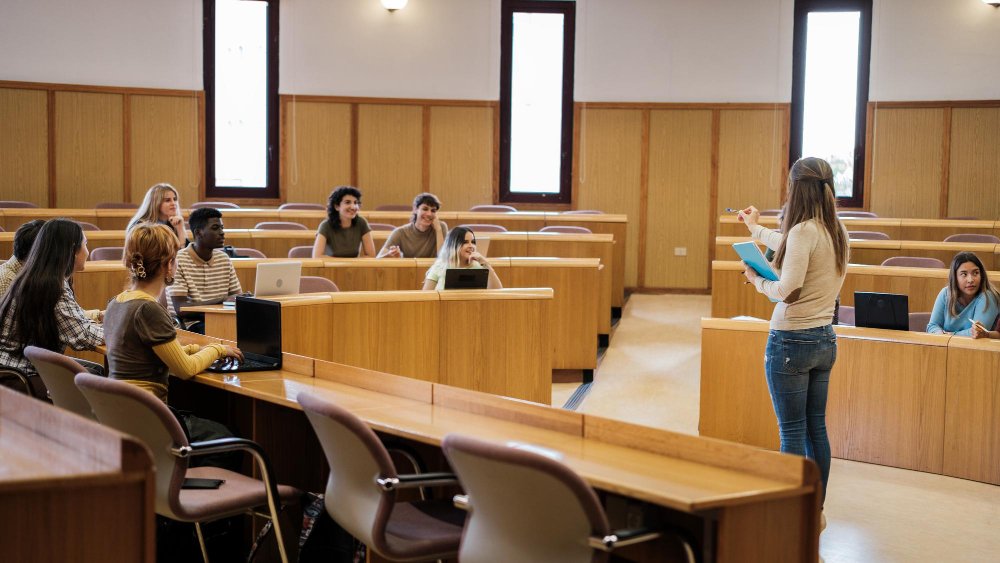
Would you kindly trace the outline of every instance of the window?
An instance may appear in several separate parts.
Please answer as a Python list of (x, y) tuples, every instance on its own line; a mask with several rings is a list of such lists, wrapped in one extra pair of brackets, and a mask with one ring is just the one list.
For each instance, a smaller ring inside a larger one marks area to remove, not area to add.
[(839, 206), (860, 208), (863, 204), (866, 110), (868, 95), (872, 0), (795, 0), (793, 51), (793, 73), (790, 163), (805, 155), (824, 158), (832, 165)]
[(206, 196), (216, 198), (235, 197), (258, 198), (278, 198), (278, 0), (204, 0), (204, 85), (206, 93)]
[(500, 196), (500, 202), (570, 203), (572, 159), (574, 39), (575, 35), (575, 3), (562, 1), (503, 0), (501, 30), (501, 97)]

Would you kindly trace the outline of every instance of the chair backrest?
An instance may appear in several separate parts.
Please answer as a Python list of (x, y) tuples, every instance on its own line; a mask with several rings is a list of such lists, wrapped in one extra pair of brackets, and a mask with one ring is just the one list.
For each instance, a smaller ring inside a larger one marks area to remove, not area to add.
[(882, 232), (872, 231), (848, 231), (849, 238), (856, 240), (889, 240), (890, 238), (888, 234)]
[(947, 217), (946, 220), (976, 220), (980, 219), (978, 217), (970, 216), (956, 216), (954, 217)]
[(0, 208), (38, 208), (39, 206), (33, 203), (22, 201), (4, 200), (0, 202)]
[(382, 223), (369, 223), (370, 229), (374, 231), (391, 231), (395, 230), (396, 226), (390, 224)]
[(759, 212), (760, 216), (777, 216), (782, 213), (782, 209), (764, 209)]
[(82, 221), (74, 221), (85, 231), (97, 231), (101, 230), (99, 227), (91, 223)]
[(260, 222), (255, 225), (254, 229), (271, 230), (309, 230), (306, 226), (297, 222), (278, 221), (274, 222)]
[(122, 260), (124, 251), (124, 247), (101, 247), (91, 250), (88, 260), (92, 261), (105, 260)]
[(244, 247), (238, 247), (234, 249), (237, 256), (245, 257), (250, 258), (263, 259), (268, 257), (260, 250), (254, 248)]
[(915, 312), (913, 313), (909, 313), (909, 331), (916, 332), (926, 332), (927, 326), (930, 320), (931, 314), (930, 312)]
[(838, 313), (838, 324), (850, 326), (855, 326), (855, 320), (856, 316), (855, 311), (855, 307), (853, 306), (840, 305)]
[(339, 292), (339, 288), (333, 281), (323, 277), (317, 276), (300, 276), (300, 284), (299, 293)]
[(405, 204), (383, 204), (375, 207), (375, 211), (411, 211), (413, 206)]
[(876, 218), (879, 216), (873, 212), (859, 211), (838, 211), (837, 213), (838, 217), (843, 218)]
[(469, 498), (470, 511), (460, 547), (459, 560), (465, 563), (500, 561), (551, 561), (588, 563), (598, 560), (587, 542), (589, 535), (605, 536), (611, 531), (608, 519), (593, 489), (577, 474), (560, 462), (539, 453), (492, 443), (451, 433), (443, 440), (442, 449)]
[(180, 520), (187, 520), (186, 515), (181, 509), (178, 496), (187, 468), (187, 458), (176, 457), (170, 453), (170, 448), (190, 445), (177, 419), (165, 405), (151, 393), (129, 383), (86, 373), (78, 373), (75, 378), (75, 383), (87, 400), (100, 423), (124, 433), (134, 436), (144, 443), (149, 450), (155, 464), (156, 484), (155, 507), (156, 513)]
[(312, 250), (313, 248), (310, 244), (305, 246), (296, 246), (291, 248), (288, 253), (288, 258), (312, 258)]
[(325, 496), (327, 513), (344, 529), (377, 552), (387, 553), (385, 528), (395, 502), (395, 495), (385, 493), (375, 482), (376, 478), (397, 478), (396, 470), (388, 453), (375, 433), (365, 423), (343, 408), (303, 392), (297, 397), (318, 438), (330, 467)]
[(468, 211), (477, 212), (498, 212), (502, 213), (513, 212), (517, 212), (517, 209), (508, 205), (499, 205), (488, 204), (484, 205), (476, 205), (471, 207)]
[(958, 242), (977, 243), (1000, 244), (1000, 237), (989, 234), (962, 233), (951, 235), (945, 238), (943, 242)]
[(196, 202), (190, 205), (188, 208), (192, 210), (206, 207), (210, 208), (223, 209), (239, 209), (239, 205), (233, 203), (227, 202), (219, 202), (206, 201), (202, 202)]
[(280, 210), (325, 210), (326, 206), (322, 204), (316, 203), (284, 203), (277, 208)]
[(568, 234), (592, 234), (591, 230), (585, 227), (579, 226), (573, 226), (551, 225), (540, 228), (539, 232), (565, 233)]
[(48, 390), (49, 395), (55, 405), (84, 417), (96, 420), (89, 403), (76, 386), (74, 380), (75, 374), (86, 372), (85, 368), (72, 359), (61, 354), (45, 349), (33, 346), (29, 346), (24, 349), (24, 356), (32, 363)]
[(569, 215), (576, 214), (604, 214), (604, 212), (599, 210), (593, 210), (585, 209), (583, 210), (569, 210), (561, 212), (561, 214), (565, 214)]
[(100, 202), (95, 205), (95, 209), (138, 209), (140, 203), (114, 202)]
[(475, 233), (496, 232), (507, 232), (507, 230), (504, 226), (489, 224), (463, 224), (458, 226), (462, 227), (467, 228), (471, 230)]
[(943, 261), (935, 258), (925, 257), (918, 257), (898, 256), (888, 258), (881, 263), (881, 266), (908, 267), (929, 268), (945, 268), (946, 266)]

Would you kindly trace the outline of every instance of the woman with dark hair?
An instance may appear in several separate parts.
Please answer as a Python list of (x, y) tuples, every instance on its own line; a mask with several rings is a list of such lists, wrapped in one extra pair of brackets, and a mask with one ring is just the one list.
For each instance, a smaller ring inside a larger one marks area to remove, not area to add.
[(452, 268), (471, 269), (489, 269), (488, 289), (501, 289), (502, 285), (496, 273), (488, 261), (476, 250), (476, 238), (472, 230), (465, 227), (456, 227), (450, 231), (439, 253), (436, 262), (428, 269), (422, 290), (444, 290), (445, 277), (447, 270)]
[(830, 471), (831, 453), (825, 423), (825, 414), (830, 374), (837, 355), (836, 335), (832, 326), (835, 304), (846, 276), (849, 250), (847, 232), (838, 219), (832, 169), (826, 161), (816, 158), (803, 158), (794, 163), (789, 172), (787, 201), (781, 223), (780, 233), (758, 225), (759, 211), (752, 206), (739, 212), (739, 219), (747, 225), (754, 239), (775, 251), (773, 266), (780, 272), (778, 281), (766, 280), (745, 264), (745, 278), (760, 292), (777, 302), (772, 315), (765, 355), (765, 372), (778, 424), (782, 452), (806, 456), (816, 461), (821, 473), (825, 496)]
[(130, 229), (141, 222), (156, 222), (169, 226), (174, 232), (178, 240), (178, 244), (182, 246), (187, 244), (186, 234), (178, 193), (172, 185), (165, 183), (160, 183), (150, 187), (136, 213), (130, 221), (128, 227)]
[(17, 274), (21, 271), (33, 245), (38, 232), (46, 220), (36, 219), (22, 224), (15, 233), (13, 243), (13, 254), (0, 268), (0, 297), (6, 294)]
[(437, 214), (441, 206), (440, 200), (433, 194), (424, 192), (415, 197), (413, 204), (413, 210), (410, 224), (394, 229), (379, 252), (377, 258), (396, 257), (421, 258), (435, 257), (440, 249), (443, 243), (448, 230), (447, 224), (439, 220)]
[(89, 254), (86, 237), (80, 225), (71, 220), (59, 218), (47, 221), (39, 230), (23, 268), (0, 302), (0, 316), (2, 323), (0, 334), (0, 365), (17, 369), (28, 375), (39, 396), (45, 396), (45, 389), (30, 361), (23, 356), (23, 348), (31, 345), (62, 353), (67, 346), (77, 350), (92, 350), (104, 342), (104, 330), (102, 325), (92, 320), (76, 301), (69, 280), (73, 273), (82, 270)]
[(977, 255), (971, 252), (960, 252), (953, 258), (949, 271), (949, 283), (937, 296), (927, 328), (927, 333), (950, 334), (975, 338), (1000, 338), (1000, 333), (991, 330), (1000, 312), (1000, 292), (991, 286), (986, 270)]
[(375, 257), (374, 243), (370, 233), (371, 229), (365, 219), (359, 215), (361, 204), (361, 191), (351, 186), (340, 186), (333, 190), (328, 198), (327, 211), (327, 218), (319, 225), (312, 253), (312, 258), (321, 258), (325, 256), (344, 257)]

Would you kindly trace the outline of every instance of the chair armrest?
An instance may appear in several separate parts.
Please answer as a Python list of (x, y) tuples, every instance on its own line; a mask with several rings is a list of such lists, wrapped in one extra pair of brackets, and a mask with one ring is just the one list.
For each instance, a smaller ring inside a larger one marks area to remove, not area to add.
[(261, 446), (254, 441), (242, 438), (232, 437), (192, 443), (188, 446), (172, 447), (170, 453), (178, 457), (183, 458), (242, 450), (250, 453), (256, 462), (266, 489), (268, 503), (272, 514), (277, 514), (279, 505), (279, 497), (276, 483), (273, 477), (274, 473), (269, 459)]
[(464, 494), (458, 495), (453, 495), (453, 505), (457, 508), (467, 512), (471, 510), (471, 506), (469, 502), (469, 496)]
[(623, 547), (652, 540), (661, 537), (662, 533), (659, 531), (646, 528), (636, 528), (630, 529), (616, 530), (606, 536), (592, 536), (588, 538), (588, 543), (590, 547), (606, 552), (610, 552), (617, 548)]
[(443, 472), (434, 472), (430, 473), (408, 474), (390, 478), (376, 477), (374, 482), (385, 491), (391, 491), (397, 489), (414, 488), (428, 486), (441, 486), (457, 484), (458, 482), (457, 478), (453, 473)]
[(29, 380), (27, 375), (19, 369), (11, 367), (2, 367), (0, 370), (0, 376), (8, 375), (12, 376), (20, 382), (25, 387), (25, 392), (29, 397), (36, 398), (41, 398), (36, 396), (34, 389)]

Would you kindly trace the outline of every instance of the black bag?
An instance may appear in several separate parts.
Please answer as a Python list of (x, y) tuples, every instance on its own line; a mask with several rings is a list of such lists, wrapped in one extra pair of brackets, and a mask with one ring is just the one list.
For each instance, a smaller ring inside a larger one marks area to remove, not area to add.
[(303, 497), (303, 523), (299, 541), (299, 563), (363, 563), (366, 559), (366, 546), (351, 535), (330, 518), (325, 508), (324, 494), (306, 493)]

